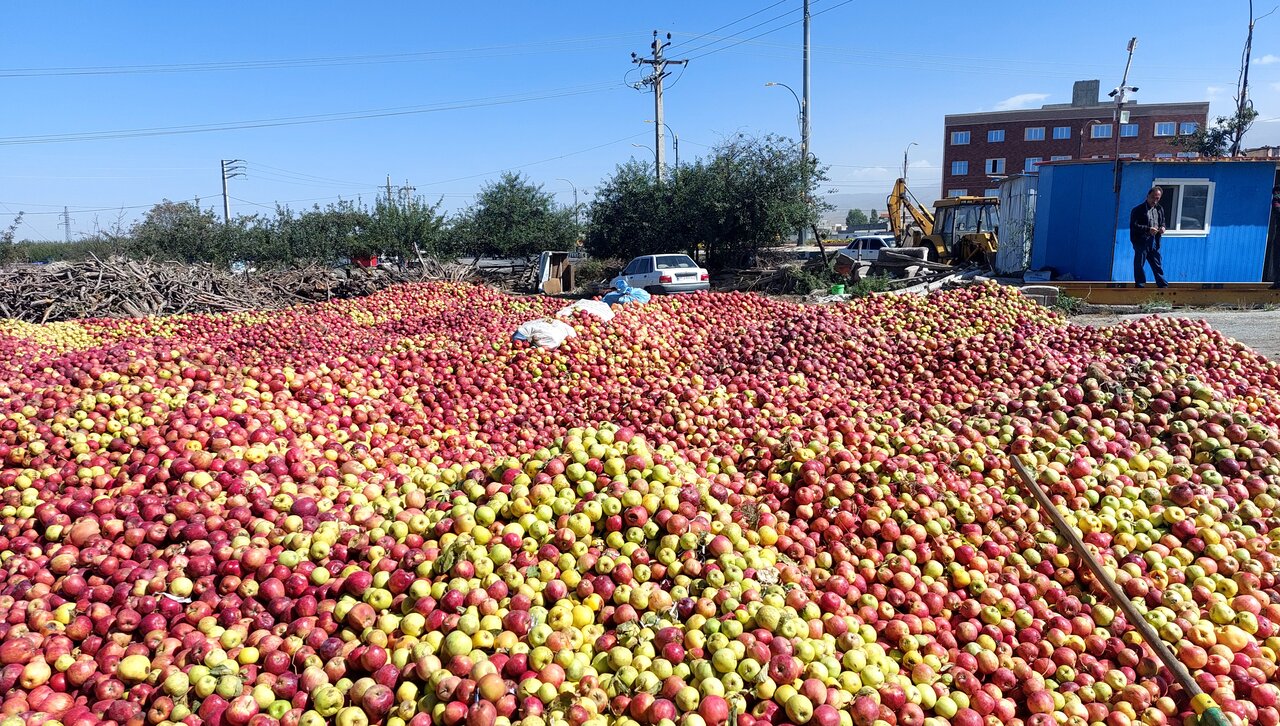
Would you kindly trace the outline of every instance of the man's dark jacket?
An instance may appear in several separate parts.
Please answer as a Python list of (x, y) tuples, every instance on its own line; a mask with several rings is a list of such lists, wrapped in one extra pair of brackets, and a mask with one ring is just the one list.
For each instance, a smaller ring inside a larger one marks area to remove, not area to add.
[(1153, 245), (1157, 237), (1151, 233), (1149, 228), (1153, 226), (1158, 228), (1167, 226), (1164, 215), (1164, 209), (1158, 205), (1154, 208), (1158, 216), (1158, 224), (1153, 224), (1149, 221), (1148, 210), (1150, 209), (1145, 200), (1131, 210), (1129, 226), (1131, 243), (1135, 246)]

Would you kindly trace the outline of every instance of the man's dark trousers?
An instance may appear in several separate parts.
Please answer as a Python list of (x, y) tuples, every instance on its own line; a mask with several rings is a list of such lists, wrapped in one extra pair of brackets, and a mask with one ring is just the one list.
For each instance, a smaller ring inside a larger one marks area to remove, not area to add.
[(1134, 282), (1139, 285), (1144, 285), (1146, 281), (1144, 266), (1144, 262), (1150, 264), (1153, 277), (1157, 285), (1162, 287), (1167, 284), (1164, 277), (1158, 239), (1134, 243)]

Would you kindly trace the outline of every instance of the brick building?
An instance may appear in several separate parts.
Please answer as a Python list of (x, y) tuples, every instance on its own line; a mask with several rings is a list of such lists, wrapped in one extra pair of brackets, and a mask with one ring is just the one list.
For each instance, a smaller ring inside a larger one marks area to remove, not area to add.
[(946, 115), (945, 120), (944, 158), (941, 187), (945, 196), (978, 195), (995, 196), (999, 178), (1034, 170), (1038, 162), (1110, 157), (1116, 153), (1117, 133), (1120, 158), (1158, 159), (1195, 156), (1172, 146), (1176, 137), (1192, 133), (1207, 122), (1209, 102), (1157, 104), (1126, 103), (1129, 122), (1113, 128), (1113, 102), (1099, 100), (1099, 81), (1076, 81), (1071, 104), (1049, 104), (1037, 109)]

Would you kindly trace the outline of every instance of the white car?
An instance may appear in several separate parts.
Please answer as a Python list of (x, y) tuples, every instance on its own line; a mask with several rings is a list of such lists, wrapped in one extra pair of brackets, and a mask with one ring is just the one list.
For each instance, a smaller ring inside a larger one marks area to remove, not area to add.
[(862, 263), (873, 263), (878, 260), (881, 250), (895, 247), (895, 241), (893, 237), (888, 235), (865, 235), (857, 237), (850, 241), (848, 245), (837, 252), (834, 268), (837, 274), (848, 276)]
[(631, 287), (644, 289), (653, 294), (667, 294), (710, 290), (709, 275), (707, 270), (698, 266), (696, 262), (686, 254), (661, 254), (637, 257), (629, 263), (620, 276)]

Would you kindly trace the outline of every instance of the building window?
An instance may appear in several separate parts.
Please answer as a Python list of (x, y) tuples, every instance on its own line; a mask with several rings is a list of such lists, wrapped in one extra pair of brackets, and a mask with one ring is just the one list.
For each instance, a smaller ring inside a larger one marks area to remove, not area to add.
[(1091, 138), (1096, 139), (1106, 139), (1112, 137), (1112, 126), (1109, 122), (1105, 124), (1097, 124), (1091, 127)]
[(1028, 127), (1025, 129), (1024, 140), (1029, 141), (1043, 141), (1045, 138), (1045, 127)]
[(1200, 154), (1197, 152), (1177, 152), (1177, 158), (1190, 159), (1199, 158)]
[(1072, 155), (1056, 155), (1051, 157), (1051, 161), (1067, 161), (1072, 159)]
[(988, 130), (987, 139), (988, 143), (999, 143), (1005, 141), (1005, 131), (1002, 129), (992, 129)]
[(1120, 128), (1121, 138), (1131, 138), (1139, 136), (1139, 125), (1135, 123), (1129, 124), (1122, 124)]
[(999, 197), (999, 188), (989, 188), (984, 191), (984, 197)]
[(1024, 166), (1024, 172), (1032, 173), (1036, 171), (1036, 166), (1043, 160), (1042, 157), (1029, 157), (1025, 159)]
[(1195, 122), (1182, 122), (1179, 127), (1179, 133), (1182, 135), (1191, 135), (1197, 132), (1199, 124)]
[(985, 173), (989, 175), (1005, 174), (1005, 158), (986, 159)]
[(970, 131), (952, 131), (950, 139), (951, 145), (966, 145), (970, 143)]
[(1215, 184), (1207, 180), (1191, 179), (1157, 179), (1154, 184), (1162, 189), (1163, 193), (1160, 204), (1164, 208), (1166, 219), (1167, 235), (1178, 236), (1204, 236), (1210, 231)]
[(1123, 153), (1119, 154), (1119, 158), (1124, 159), (1136, 159), (1140, 158), (1140, 155), (1136, 153)]
[(1157, 153), (1155, 156), (1156, 159), (1172, 159), (1174, 154), (1169, 153)]
[(1067, 126), (1059, 126), (1053, 128), (1053, 139), (1058, 140), (1071, 139), (1071, 127)]
[(1155, 124), (1155, 137), (1167, 137), (1175, 135), (1176, 126), (1175, 122), (1159, 122)]
[(967, 189), (952, 189), (948, 191), (947, 196), (951, 198), (958, 197), (962, 197), (967, 195)]
[(951, 174), (954, 176), (964, 176), (968, 174), (968, 161), (953, 161), (951, 165)]

